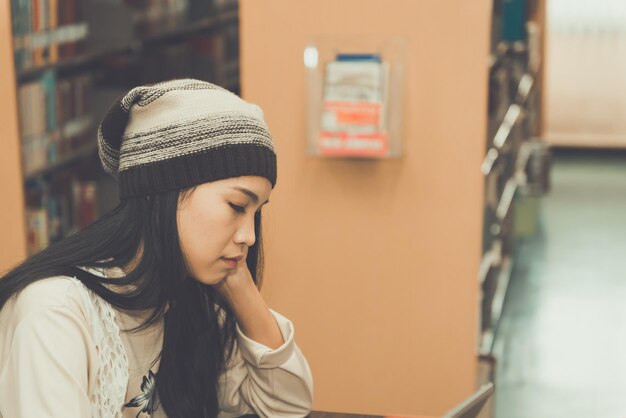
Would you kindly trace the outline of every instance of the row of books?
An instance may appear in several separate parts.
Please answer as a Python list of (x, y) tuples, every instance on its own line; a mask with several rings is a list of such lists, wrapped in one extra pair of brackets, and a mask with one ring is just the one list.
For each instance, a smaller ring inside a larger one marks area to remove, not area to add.
[(219, 33), (200, 34), (188, 36), (176, 42), (160, 44), (157, 48), (146, 48), (140, 54), (132, 56), (126, 56), (124, 60), (117, 58), (106, 61), (108, 70), (107, 81), (117, 85), (124, 85), (128, 86), (155, 83), (163, 80), (176, 78), (189, 77), (207, 80), (227, 88), (237, 86), (239, 81), (239, 54), (238, 31), (236, 26), (223, 28)]
[[(89, 22), (85, 21), (82, 11), (82, 7), (89, 7), (88, 3), (82, 3), (77, 0), (11, 0), (11, 8), (16, 69), (23, 70), (41, 67), (55, 63), (62, 59), (73, 57), (84, 52), (88, 36), (90, 35)], [(137, 33), (141, 33), (199, 18), (213, 14), (219, 10), (237, 6), (237, 0), (109, 0), (109, 3), (119, 6), (126, 13), (131, 15)]]
[[(157, 22), (176, 16), (193, 21), (236, 5), (237, 0), (11, 0), (16, 67), (18, 71), (36, 67), (18, 82), (18, 106), (27, 212), (29, 253), (34, 253), (95, 221), (112, 200), (114, 187), (101, 179), (96, 182), (89, 180), (97, 176), (96, 163), (85, 157), (92, 154), (95, 143), (95, 119), (100, 117), (104, 102), (110, 103), (109, 96), (119, 89), (176, 77), (195, 77), (226, 85), (230, 81), (238, 85), (239, 59), (238, 29), (236, 24), (225, 25), (198, 33), (192, 26), (192, 34), (177, 37), (155, 37), (141, 49), (131, 48), (130, 53), (102, 55), (94, 66), (84, 61), (80, 68), (57, 70), (56, 65), (49, 69), (44, 68), (58, 61), (88, 53), (97, 55), (99, 43), (103, 45), (103, 51), (113, 50), (112, 46), (133, 45), (131, 37), (142, 38), (139, 31), (120, 30), (119, 22), (110, 16), (120, 16), (136, 18), (134, 23), (145, 21)], [(119, 34), (118, 43), (110, 42), (108, 37)], [(63, 163), (71, 158), (71, 164)]]
[(143, 25), (160, 24), (175, 21), (178, 19), (190, 17), (190, 20), (204, 17), (222, 9), (226, 9), (237, 6), (238, 0), (138, 0), (126, 0), (126, 3), (134, 7), (133, 20), (138, 25)]
[(207, 17), (213, 16), (222, 11), (235, 9), (238, 4), (238, 0), (109, 0), (105, 2), (99, 1), (105, 4), (105, 10), (119, 16), (130, 17), (121, 25), (131, 24), (133, 33), (140, 38), (145, 35), (159, 33), (184, 26)]
[(27, 239), (29, 254), (33, 254), (68, 235), (87, 226), (96, 220), (99, 216), (97, 206), (97, 183), (93, 181), (84, 181), (73, 179), (68, 187), (64, 187), (54, 190), (49, 184), (38, 184), (31, 188), (26, 190), (27, 208), (26, 207)]
[(88, 98), (91, 91), (92, 77), (89, 73), (57, 80), (55, 72), (48, 70), (43, 73), (41, 77), (31, 82), (25, 83), (18, 87), (18, 98), (19, 120), (24, 172), (28, 174), (54, 163), (71, 155), (84, 145), (84, 138), (91, 130), (93, 126), (93, 119), (89, 109)]
[(219, 33), (193, 36), (186, 39), (180, 43), (164, 46), (146, 52), (143, 56), (140, 64), (143, 69), (141, 83), (151, 83), (166, 79), (184, 77), (192, 77), (211, 81), (217, 84), (226, 86), (233, 75), (238, 77), (238, 37), (237, 28), (233, 27), (234, 31), (226, 28)]
[(13, 27), (14, 50), (16, 66), (18, 70), (33, 68), (55, 63), (61, 59), (74, 56), (80, 52), (88, 33), (88, 25), (81, 21), (79, 2), (75, 0), (11, 0), (11, 11)]
[(127, 2), (134, 6), (133, 21), (135, 25), (144, 29), (149, 25), (179, 20), (186, 15), (188, 4), (188, 0), (144, 0), (140, 2), (134, 1)]

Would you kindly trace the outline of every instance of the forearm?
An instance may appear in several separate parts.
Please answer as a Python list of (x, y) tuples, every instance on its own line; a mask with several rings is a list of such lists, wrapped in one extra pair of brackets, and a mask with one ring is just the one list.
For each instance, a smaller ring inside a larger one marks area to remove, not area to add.
[(221, 292), (235, 314), (237, 322), (242, 332), (249, 338), (270, 348), (275, 349), (281, 346), (284, 342), (281, 332), (274, 318), (262, 297), (258, 289), (252, 281), (245, 281), (241, 282), (226, 283)]

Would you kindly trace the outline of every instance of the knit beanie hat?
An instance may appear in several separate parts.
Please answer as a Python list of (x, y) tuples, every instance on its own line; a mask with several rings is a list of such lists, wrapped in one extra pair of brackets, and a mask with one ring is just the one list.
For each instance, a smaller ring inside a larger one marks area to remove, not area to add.
[(142, 196), (184, 188), (211, 181), (234, 177), (250, 175), (266, 177), (275, 187), (276, 179), (276, 158), (275, 149), (261, 110), (258, 106), (246, 102), (233, 93), (211, 83), (193, 79), (178, 79), (152, 85), (133, 88), (118, 102), (114, 103), (102, 120), (98, 132), (98, 151), (103, 168), (118, 180), (121, 199), (133, 196)]

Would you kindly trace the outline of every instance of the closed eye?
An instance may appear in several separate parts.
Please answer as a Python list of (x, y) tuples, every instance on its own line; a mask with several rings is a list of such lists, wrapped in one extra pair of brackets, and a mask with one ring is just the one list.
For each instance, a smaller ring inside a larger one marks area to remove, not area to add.
[(245, 207), (237, 205), (230, 203), (229, 204), (236, 212), (240, 213), (245, 214)]
[[(229, 204), (237, 213), (244, 214), (246, 213), (245, 207), (243, 206), (237, 205), (230, 203)], [(262, 208), (265, 204), (255, 212), (255, 216), (256, 215), (260, 214)]]

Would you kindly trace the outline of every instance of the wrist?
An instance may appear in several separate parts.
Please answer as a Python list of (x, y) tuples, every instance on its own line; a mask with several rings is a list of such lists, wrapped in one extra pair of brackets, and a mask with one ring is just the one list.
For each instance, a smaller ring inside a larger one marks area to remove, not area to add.
[(216, 286), (217, 290), (221, 295), (231, 306), (235, 310), (236, 306), (232, 306), (241, 301), (248, 299), (259, 292), (256, 285), (252, 280), (240, 280), (234, 277), (228, 277)]

